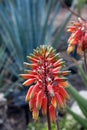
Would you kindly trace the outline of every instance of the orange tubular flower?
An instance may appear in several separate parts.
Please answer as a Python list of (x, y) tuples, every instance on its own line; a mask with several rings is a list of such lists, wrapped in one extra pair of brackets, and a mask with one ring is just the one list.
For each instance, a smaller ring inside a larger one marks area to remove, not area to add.
[(82, 19), (78, 18), (78, 22), (73, 22), (73, 25), (68, 27), (68, 30), (67, 31), (71, 33), (71, 35), (69, 39), (68, 40), (69, 43), (67, 51), (69, 53), (73, 52), (77, 45), (77, 53), (81, 55), (83, 51), (87, 50), (87, 20), (86, 22), (81, 20)]
[(55, 122), (56, 120), (56, 114), (55, 109), (53, 105), (50, 105), (49, 108), (50, 113), (51, 121)]
[[(26, 101), (30, 102), (29, 103), (30, 110), (32, 111), (33, 117), (36, 120), (38, 120), (39, 112), (40, 108), (42, 110), (42, 114), (45, 115), (47, 114), (47, 107), (49, 103), (49, 110), (50, 116), (52, 121), (56, 121), (55, 110), (57, 106), (59, 109), (64, 107), (66, 98), (67, 99), (69, 99), (69, 96), (65, 89), (67, 86), (68, 88), (68, 82), (65, 80), (67, 80), (64, 76), (68, 75), (69, 72), (67, 71), (61, 71), (62, 67), (64, 67), (64, 63), (62, 59), (60, 57), (59, 53), (57, 54), (55, 54), (55, 50), (52, 47), (48, 46), (40, 46), (40, 48), (36, 48), (38, 49), (34, 50), (34, 53), (29, 56), (28, 57), (28, 58), (31, 63), (24, 63), (26, 67), (31, 69), (29, 70), (28, 68), (27, 74), (21, 74), (21, 77), (27, 80), (22, 84), (27, 87), (29, 87), (29, 89), (26, 96)], [(49, 97), (49, 101), (48, 99)]]

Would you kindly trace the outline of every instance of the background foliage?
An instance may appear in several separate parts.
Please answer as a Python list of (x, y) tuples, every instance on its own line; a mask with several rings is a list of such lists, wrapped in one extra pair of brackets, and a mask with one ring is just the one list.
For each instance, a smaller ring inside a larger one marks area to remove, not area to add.
[[(56, 0), (49, 0), (48, 2), (45, 0), (4, 0), (0, 2), (0, 29), (1, 43), (0, 41), (1, 46), (1, 50), (3, 50), (3, 56), (1, 56), (0, 68), (1, 72), (0, 77), (0, 85), (1, 91), (9, 92), (8, 91), (8, 89), (11, 88), (10, 91), (14, 91), (12, 90), (16, 87), (20, 87), (21, 85), (21, 79), (20, 79), (18, 74), (20, 74), (23, 70), (23, 62), (26, 61), (26, 56), (32, 52), (32, 50), (41, 44), (54, 44), (52, 45), (56, 48), (57, 46), (60, 42), (60, 38), (63, 33), (65, 27), (71, 16), (71, 13), (69, 12), (63, 22), (59, 25), (55, 27), (54, 24), (54, 22), (56, 18), (57, 17), (61, 7), (60, 2), (59, 2)], [(72, 8), (74, 8), (75, 4), (76, 3), (73, 3)]]
[[(45, 0), (3, 0), (1, 1), (0, 2), (0, 62), (0, 91), (4, 91), (5, 93), (14, 92), (14, 88), (21, 88), (21, 79), (20, 79), (18, 74), (20, 74), (23, 70), (23, 62), (27, 60), (26, 57), (29, 54), (33, 51), (33, 49), (42, 44), (49, 44), (53, 45), (53, 47), (57, 49), (57, 48), (60, 43), (60, 39), (63, 34), (63, 32), (72, 14), (69, 12), (63, 22), (59, 24), (55, 27), (54, 23), (58, 15), (61, 8), (61, 3), (57, 0), (49, 0), (48, 2)], [(74, 113), (68, 108), (67, 109), (70, 114), (84, 127), (87, 128), (87, 100), (86, 100), (80, 96), (76, 90), (70, 85), (70, 87), (68, 90), (69, 92), (74, 98), (78, 103), (85, 117), (85, 119)], [(87, 77), (81, 67), (79, 69), (82, 76), (85, 84), (87, 84)], [(85, 2), (85, 0), (78, 0), (78, 4), (77, 6), (80, 13), (80, 11)], [(72, 9), (74, 8), (76, 4), (76, 0), (73, 0), (73, 2), (71, 8)], [(66, 126), (67, 130), (69, 129)], [(65, 130), (66, 130), (66, 129), (62, 129)]]

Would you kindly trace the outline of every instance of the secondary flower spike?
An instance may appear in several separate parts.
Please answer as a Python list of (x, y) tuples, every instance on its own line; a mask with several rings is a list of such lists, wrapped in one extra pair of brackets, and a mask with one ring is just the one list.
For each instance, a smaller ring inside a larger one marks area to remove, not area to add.
[(86, 51), (87, 49), (87, 21), (84, 21), (79, 18), (78, 17), (78, 22), (72, 22), (72, 25), (68, 27), (68, 30), (67, 31), (71, 33), (71, 35), (68, 40), (69, 45), (68, 46), (67, 52), (69, 53), (73, 52), (76, 47), (77, 47), (77, 53), (81, 55), (83, 51)]
[[(30, 63), (24, 63), (24, 64), (27, 68), (27, 74), (21, 74), (20, 76), (27, 80), (22, 84), (27, 87), (29, 87), (29, 89), (26, 96), (26, 101), (30, 102), (29, 103), (30, 110), (32, 111), (33, 118), (37, 120), (38, 120), (39, 115), (39, 111), (40, 109), (42, 110), (42, 114), (45, 115), (47, 114), (47, 107), (49, 103), (49, 111), (51, 120), (54, 121), (56, 120), (55, 111), (56, 107), (58, 107), (60, 109), (64, 107), (65, 105), (66, 99), (69, 99), (69, 96), (65, 89), (68, 85), (67, 78), (63, 77), (66, 76), (67, 76), (69, 72), (67, 71), (62, 71), (62, 69), (64, 66), (64, 61), (60, 58), (60, 54), (58, 53), (56, 54), (54, 49), (50, 46), (43, 46), (45, 45), (41, 46), (35, 50), (34, 51), (32, 55), (31, 53), (29, 57), (28, 55), (28, 59)], [(48, 99), (49, 97), (49, 101)]]

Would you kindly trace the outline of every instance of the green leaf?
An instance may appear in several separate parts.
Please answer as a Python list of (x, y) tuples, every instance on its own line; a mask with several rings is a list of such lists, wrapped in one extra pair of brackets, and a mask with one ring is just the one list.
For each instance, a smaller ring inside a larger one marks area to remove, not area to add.
[(87, 119), (87, 112), (86, 108), (85, 108), (81, 105), (78, 103), (79, 106), (82, 112)]
[(1, 59), (4, 53), (6, 48), (4, 48), (6, 47), (2, 45), (0, 48), (0, 59)]
[[(54, 26), (53, 25), (55, 20), (58, 15), (59, 12), (61, 8), (61, 6), (59, 2), (57, 2), (54, 13), (53, 14), (52, 19), (51, 19), (49, 24), (48, 27), (48, 33), (47, 31), (48, 34), (46, 39), (47, 45), (49, 43), (51, 38), (54, 34)], [(53, 31), (50, 31), (51, 30)]]
[(87, 86), (87, 75), (86, 74), (82, 68), (82, 66), (80, 65), (78, 65), (79, 72), (83, 80), (83, 83), (84, 81), (86, 88)]
[(48, 7), (48, 9), (45, 21), (43, 28), (43, 29), (40, 42), (42, 45), (44, 43), (45, 45), (45, 38), (47, 30), (49, 17), (50, 15), (53, 3), (53, 0), (49, 0)]
[[(5, 31), (5, 33), (7, 33), (8, 34), (10, 39), (10, 38), (13, 44), (14, 48), (17, 54), (18, 54), (18, 57), (20, 57), (20, 59), (19, 60), (21, 60), (20, 63), (22, 63), (21, 61), (23, 61), (21, 55), (22, 55), (22, 48), (19, 41), (18, 41), (17, 37), (15, 37), (15, 34), (13, 29), (13, 24), (15, 29), (15, 22), (12, 24), (10, 17), (8, 18), (8, 15), (6, 13), (4, 13), (4, 9), (2, 7), (0, 7), (0, 23)], [(8, 20), (7, 19), (8, 19)], [(13, 20), (13, 19), (12, 20)]]
[(75, 102), (76, 100), (78, 104), (81, 105), (86, 109), (87, 109), (87, 100), (82, 97), (74, 87), (71, 86), (73, 85), (69, 85), (69, 87), (67, 89), (68, 93), (70, 93), (70, 94), (75, 100)]
[(80, 124), (81, 125), (85, 128), (87, 128), (87, 119), (85, 119), (80, 116), (76, 114), (68, 107), (66, 108), (69, 113), (73, 116), (75, 120), (79, 122)]

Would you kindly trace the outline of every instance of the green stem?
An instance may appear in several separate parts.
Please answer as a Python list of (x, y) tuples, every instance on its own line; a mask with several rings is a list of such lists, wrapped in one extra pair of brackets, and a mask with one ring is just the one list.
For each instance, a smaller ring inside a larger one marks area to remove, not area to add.
[(60, 130), (58, 118), (58, 110), (56, 108), (56, 122), (57, 130)]
[(86, 52), (84, 50), (84, 65), (85, 71), (87, 74), (87, 65), (86, 56)]

